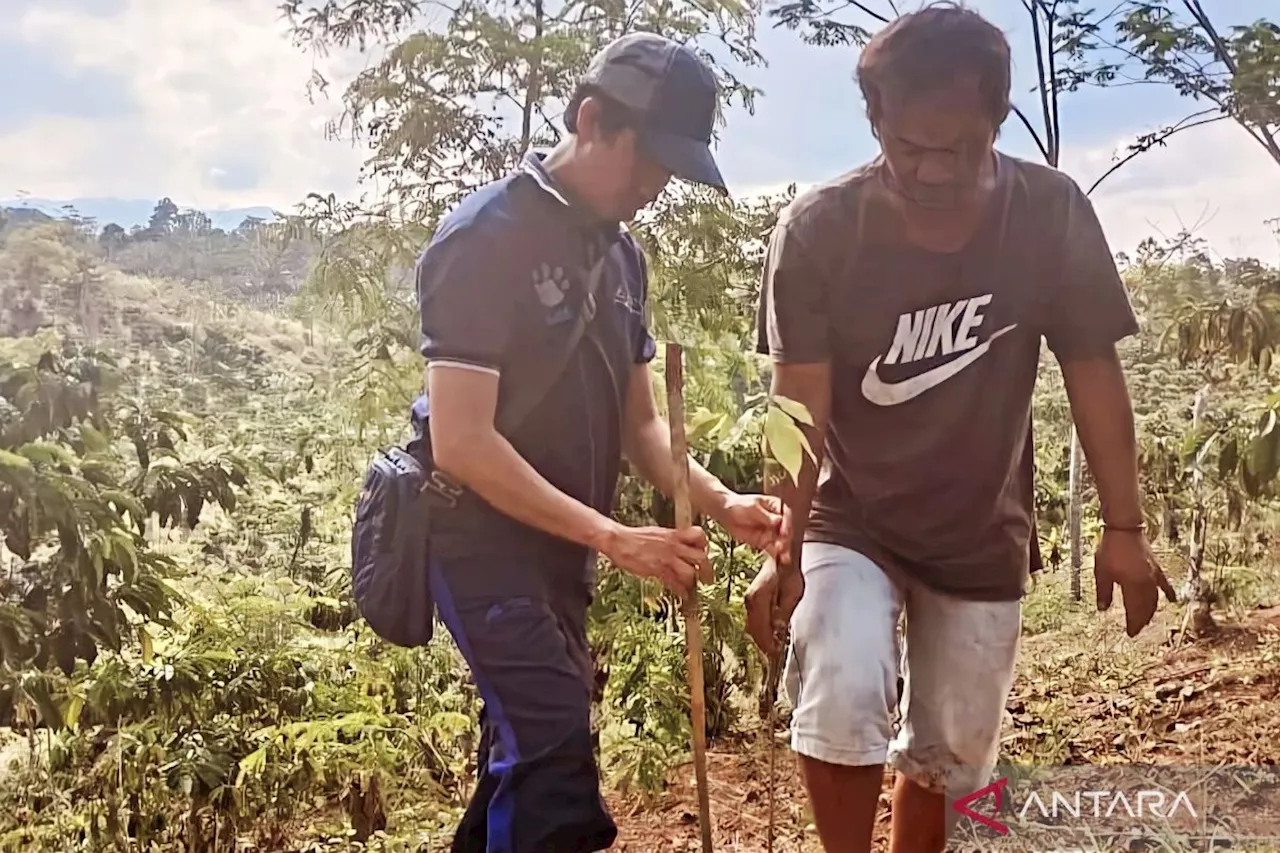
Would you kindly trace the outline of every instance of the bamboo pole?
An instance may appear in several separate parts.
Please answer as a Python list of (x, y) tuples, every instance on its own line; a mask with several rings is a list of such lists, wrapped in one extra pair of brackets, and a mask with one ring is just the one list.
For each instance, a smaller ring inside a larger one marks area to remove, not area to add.
[[(686, 639), (688, 677), (691, 703), (691, 721), (702, 852), (712, 852), (712, 840), (706, 758), (706, 715), (703, 664), (703, 648), (698, 591), (696, 586), (683, 605)], [(692, 509), (689, 493), (687, 448), (683, 399), (683, 382), (682, 345), (670, 342), (666, 344), (665, 371), (672, 453), (675, 471), (674, 487), (675, 523), (677, 529), (692, 526)]]

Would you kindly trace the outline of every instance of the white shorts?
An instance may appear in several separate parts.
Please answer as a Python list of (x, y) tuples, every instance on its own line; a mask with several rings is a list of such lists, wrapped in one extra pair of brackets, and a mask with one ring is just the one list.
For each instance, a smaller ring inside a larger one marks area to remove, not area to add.
[[(784, 682), (792, 705), (791, 740), (794, 751), (825, 762), (846, 765), (889, 765), (923, 786), (954, 799), (985, 785), (997, 759), (1003, 715), (1013, 676), (1021, 628), (1021, 601), (981, 602), (950, 598), (913, 583), (900, 587), (866, 556), (841, 546), (806, 542), (801, 553), (806, 590), (793, 616)], [(898, 620), (906, 610), (905, 648), (899, 644)], [(899, 703), (898, 674), (905, 680)]]

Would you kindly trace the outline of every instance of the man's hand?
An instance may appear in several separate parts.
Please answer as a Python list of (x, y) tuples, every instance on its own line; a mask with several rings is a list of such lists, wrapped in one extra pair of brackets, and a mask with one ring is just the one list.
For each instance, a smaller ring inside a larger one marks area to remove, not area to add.
[(789, 511), (778, 497), (754, 494), (745, 495), (730, 492), (713, 516), (736, 541), (761, 551), (776, 559), (784, 556), (791, 536)]
[(786, 633), (792, 615), (804, 592), (804, 579), (799, 569), (789, 567), (779, 568), (774, 558), (770, 557), (765, 562), (750, 586), (745, 597), (747, 630), (759, 648), (768, 656), (780, 650), (778, 639)]
[(708, 544), (704, 531), (696, 526), (677, 530), (661, 527), (631, 527), (617, 525), (607, 536), (599, 548), (600, 552), (623, 570), (639, 577), (655, 577), (683, 600), (693, 593), (699, 579), (708, 584), (714, 580), (713, 569), (707, 552)]
[(1151, 621), (1158, 603), (1159, 592), (1163, 591), (1170, 602), (1177, 602), (1176, 594), (1157, 562), (1142, 531), (1125, 531), (1105, 530), (1095, 552), (1094, 569), (1098, 609), (1105, 612), (1111, 605), (1115, 586), (1119, 585), (1126, 616), (1127, 636), (1134, 637)]

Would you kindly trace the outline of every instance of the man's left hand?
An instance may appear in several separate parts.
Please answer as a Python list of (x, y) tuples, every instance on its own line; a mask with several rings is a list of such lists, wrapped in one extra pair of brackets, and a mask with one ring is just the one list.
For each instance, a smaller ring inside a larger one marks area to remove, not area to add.
[(723, 504), (714, 515), (715, 520), (723, 526), (735, 540), (764, 552), (782, 562), (787, 562), (786, 557), (790, 544), (790, 520), (789, 511), (778, 497), (754, 494), (747, 495), (733, 494), (726, 497)]
[(1119, 586), (1125, 610), (1127, 635), (1133, 638), (1148, 624), (1154, 615), (1161, 590), (1170, 602), (1176, 602), (1177, 598), (1172, 586), (1163, 573), (1142, 531), (1126, 531), (1105, 530), (1095, 552), (1094, 567), (1098, 609), (1103, 612), (1111, 606), (1115, 586)]

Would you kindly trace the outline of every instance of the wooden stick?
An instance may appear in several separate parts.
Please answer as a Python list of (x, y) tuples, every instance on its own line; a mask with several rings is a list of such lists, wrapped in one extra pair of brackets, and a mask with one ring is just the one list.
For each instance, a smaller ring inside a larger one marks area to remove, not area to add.
[[(702, 852), (712, 852), (712, 839), (706, 757), (705, 693), (703, 667), (703, 647), (698, 593), (696, 587), (683, 606), (686, 635), (688, 679), (691, 701), (691, 718)], [(682, 346), (669, 341), (666, 345), (665, 372), (672, 453), (675, 471), (674, 492), (676, 529), (690, 527), (693, 521), (688, 479), (688, 463), (683, 394)]]
[(777, 782), (776, 759), (777, 747), (776, 724), (776, 700), (781, 671), (781, 656), (777, 651), (768, 656), (768, 664), (764, 697), (767, 707), (766, 721), (768, 742), (768, 802), (766, 853), (774, 853), (774, 845), (776, 830), (776, 794)]

